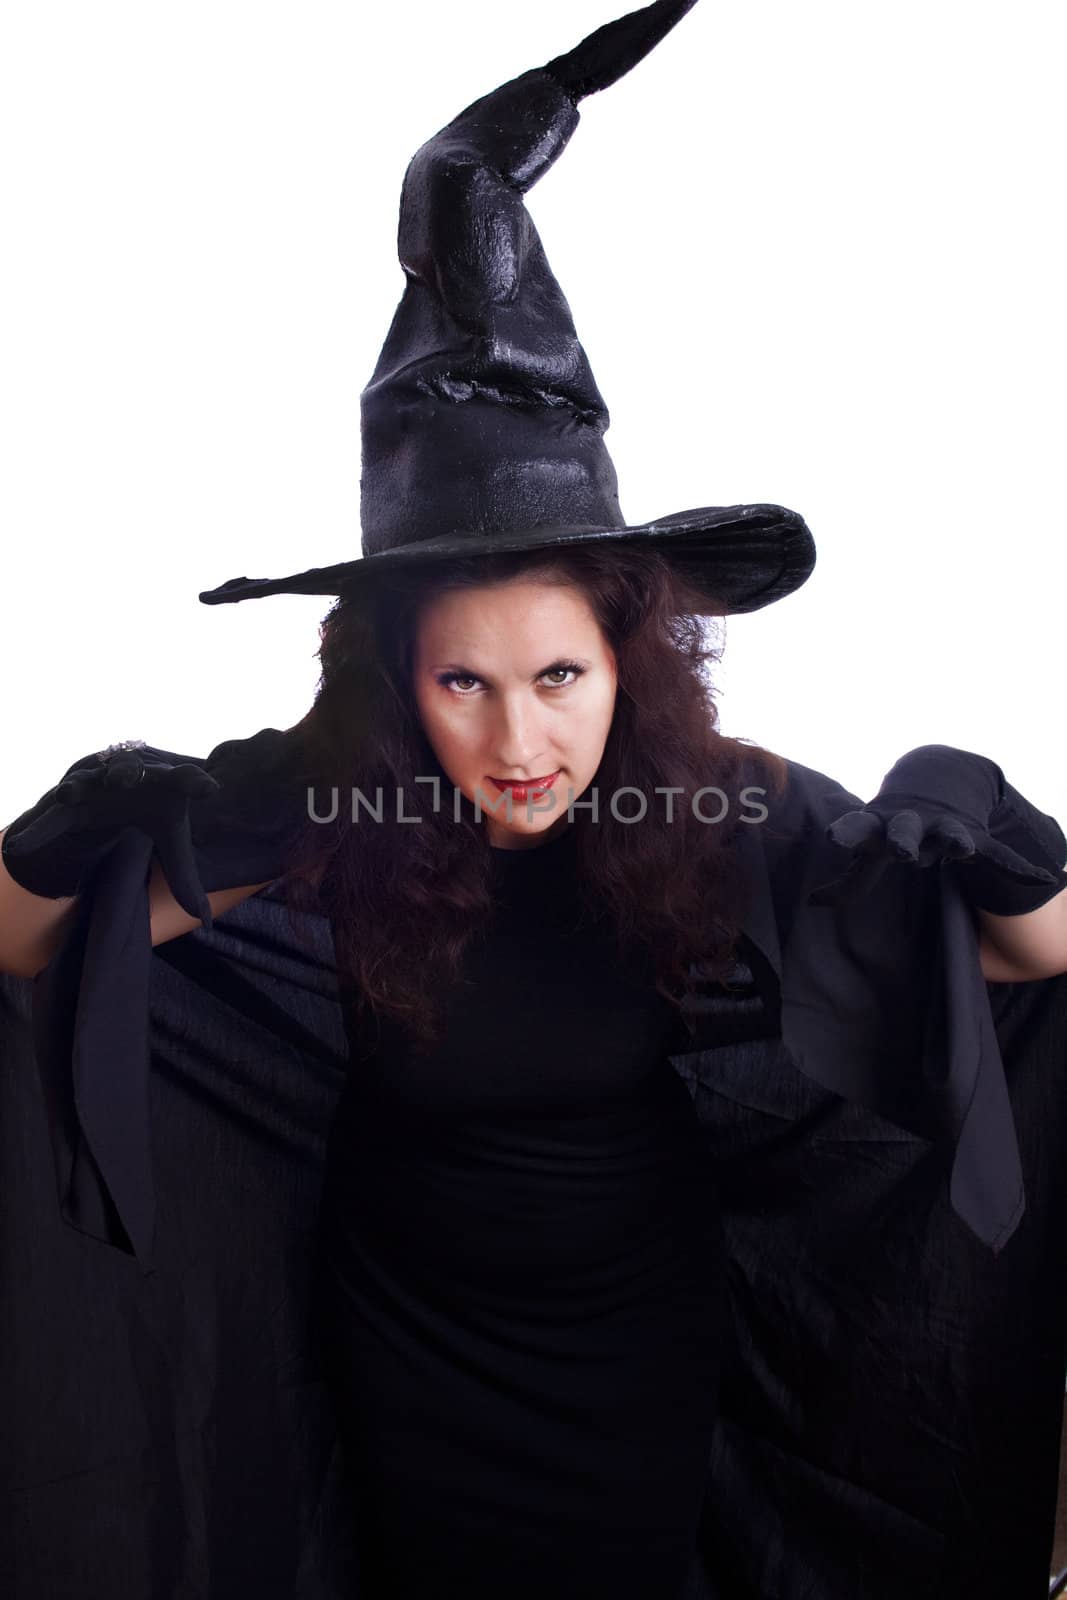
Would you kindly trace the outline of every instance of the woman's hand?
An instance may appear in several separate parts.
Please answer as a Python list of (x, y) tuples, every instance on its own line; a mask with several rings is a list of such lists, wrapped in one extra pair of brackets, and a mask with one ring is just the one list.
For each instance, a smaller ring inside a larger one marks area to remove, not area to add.
[[(1065, 886), (1055, 856), (1064, 839), (1055, 821), (1041, 815), (1005, 784), (999, 767), (982, 757), (944, 746), (924, 746), (903, 756), (886, 776), (877, 795), (863, 808), (845, 814), (827, 827), (826, 836), (853, 857), (842, 875), (817, 888), (808, 898), (811, 905), (835, 905), (867, 895), (892, 863), (909, 862), (922, 868), (949, 862), (959, 867), (960, 883), (972, 904), (1000, 914), (1018, 914), (1038, 907)], [(1026, 809), (1023, 813), (1011, 807), (1009, 797)]]
[(871, 890), (889, 865), (907, 861), (922, 868), (949, 862), (965, 862), (978, 854), (1005, 875), (1024, 885), (1045, 885), (1055, 881), (1051, 873), (1024, 860), (1016, 852), (994, 840), (984, 828), (970, 827), (953, 813), (913, 805), (898, 810), (898, 800), (876, 797), (867, 807), (844, 814), (826, 829), (827, 838), (849, 852), (852, 858), (843, 875), (811, 893), (809, 904), (831, 905), (860, 898)]
[(112, 846), (118, 834), (131, 827), (147, 833), (176, 902), (193, 918), (210, 928), (213, 914), (199, 876), (191, 835), (190, 806), (219, 790), (219, 783), (197, 763), (169, 764), (143, 743), (118, 745), (81, 760), (32, 808), (8, 827), (3, 838), (3, 860), (11, 879), (30, 893), (53, 900), (76, 895), (85, 879)]

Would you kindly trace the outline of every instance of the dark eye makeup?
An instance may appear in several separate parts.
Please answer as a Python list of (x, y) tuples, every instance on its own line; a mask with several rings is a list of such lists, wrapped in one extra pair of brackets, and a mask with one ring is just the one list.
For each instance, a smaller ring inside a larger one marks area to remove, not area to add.
[[(587, 669), (584, 663), (568, 659), (562, 659), (555, 662), (538, 675), (543, 678), (555, 673), (565, 672), (575, 674), (570, 682), (550, 684), (546, 686), (553, 690), (570, 688)], [(436, 676), (436, 681), (443, 686), (449, 687), (458, 682), (481, 683), (477, 675), (457, 669), (449, 669)], [(463, 697), (472, 694), (473, 690), (457, 690), (458, 696)]]

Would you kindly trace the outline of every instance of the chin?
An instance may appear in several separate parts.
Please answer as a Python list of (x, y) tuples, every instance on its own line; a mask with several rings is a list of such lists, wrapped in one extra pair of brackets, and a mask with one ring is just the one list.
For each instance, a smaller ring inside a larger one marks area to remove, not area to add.
[(488, 822), (495, 822), (496, 840), (504, 842), (515, 840), (533, 840), (553, 831), (558, 832), (567, 826), (566, 806), (551, 812), (537, 813), (528, 821), (521, 806), (515, 805), (513, 822), (509, 823), (501, 816), (495, 819), (490, 818), (487, 813), (483, 815), (483, 825)]
[(537, 816), (529, 821), (524, 817), (516, 817), (510, 823), (502, 817), (482, 820), (493, 820), (501, 832), (519, 835), (529, 835), (547, 831), (558, 821), (558, 814)]

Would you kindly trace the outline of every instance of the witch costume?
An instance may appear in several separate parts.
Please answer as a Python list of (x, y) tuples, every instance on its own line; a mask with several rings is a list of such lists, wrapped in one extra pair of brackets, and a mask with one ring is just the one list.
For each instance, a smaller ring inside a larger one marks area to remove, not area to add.
[[(0, 979), (4, 1229), (5, 1591), (22, 1599), (355, 1600), (456, 1595), (654, 1600), (889, 1600), (920, 1595), (1028, 1599), (1046, 1593), (1055, 1503), (1067, 1312), (1056, 1253), (1066, 1222), (1066, 979), (999, 986), (983, 981), (973, 908), (1024, 914), (1067, 887), (1065, 835), (981, 756), (933, 745), (906, 754), (868, 804), (796, 761), (764, 824), (734, 829), (749, 901), (729, 983), (692, 982), (682, 1030), (639, 961), (619, 963), (606, 927), (578, 926), (574, 827), (530, 851), (491, 850), (496, 917), (474, 942), (437, 1056), (420, 1062), (390, 1026), (367, 1040), (339, 984), (330, 918), (310, 916), (295, 939), (280, 878), (309, 778), (298, 733), (266, 729), (197, 758), (129, 742), (85, 758), (4, 834), (4, 866), (31, 893), (79, 896), (60, 948), (34, 980)], [(661, 550), (707, 598), (708, 615), (750, 611), (787, 596), (813, 571), (812, 537), (797, 513), (769, 504), (695, 509), (627, 525), (604, 441), (608, 413), (521, 197), (567, 144), (582, 97), (616, 82), (692, 8), (659, 0), (474, 103), (418, 151), (405, 176), (398, 237), (406, 289), (363, 401), (362, 557), (278, 579), (235, 579), (200, 596), (211, 604), (287, 592), (359, 595), (381, 576), (474, 553), (604, 543)], [(199, 929), (152, 948), (146, 886), (154, 857)], [(212, 923), (208, 892), (270, 878), (270, 886)]]

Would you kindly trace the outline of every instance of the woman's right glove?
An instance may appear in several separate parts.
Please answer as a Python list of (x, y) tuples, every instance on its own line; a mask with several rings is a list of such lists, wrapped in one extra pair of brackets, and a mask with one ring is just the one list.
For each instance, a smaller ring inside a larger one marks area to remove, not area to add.
[(27, 891), (50, 899), (77, 895), (122, 831), (131, 827), (148, 834), (175, 900), (189, 914), (211, 927), (211, 909), (200, 878), (192, 844), (190, 806), (219, 791), (220, 784), (200, 765), (138, 742), (128, 742), (79, 759), (41, 800), (6, 829), (2, 847), (3, 862), (11, 877)]
[(247, 739), (229, 740), (215, 747), (206, 759), (187, 757), (138, 742), (116, 745), (74, 763), (57, 786), (7, 828), (2, 845), (3, 862), (12, 878), (30, 892), (50, 899), (77, 895), (124, 829), (134, 828), (148, 835), (176, 902), (209, 929), (213, 921), (207, 895), (214, 890), (274, 880), (285, 873), (291, 846), (306, 815), (307, 754), (302, 724), (286, 732), (267, 727)]

